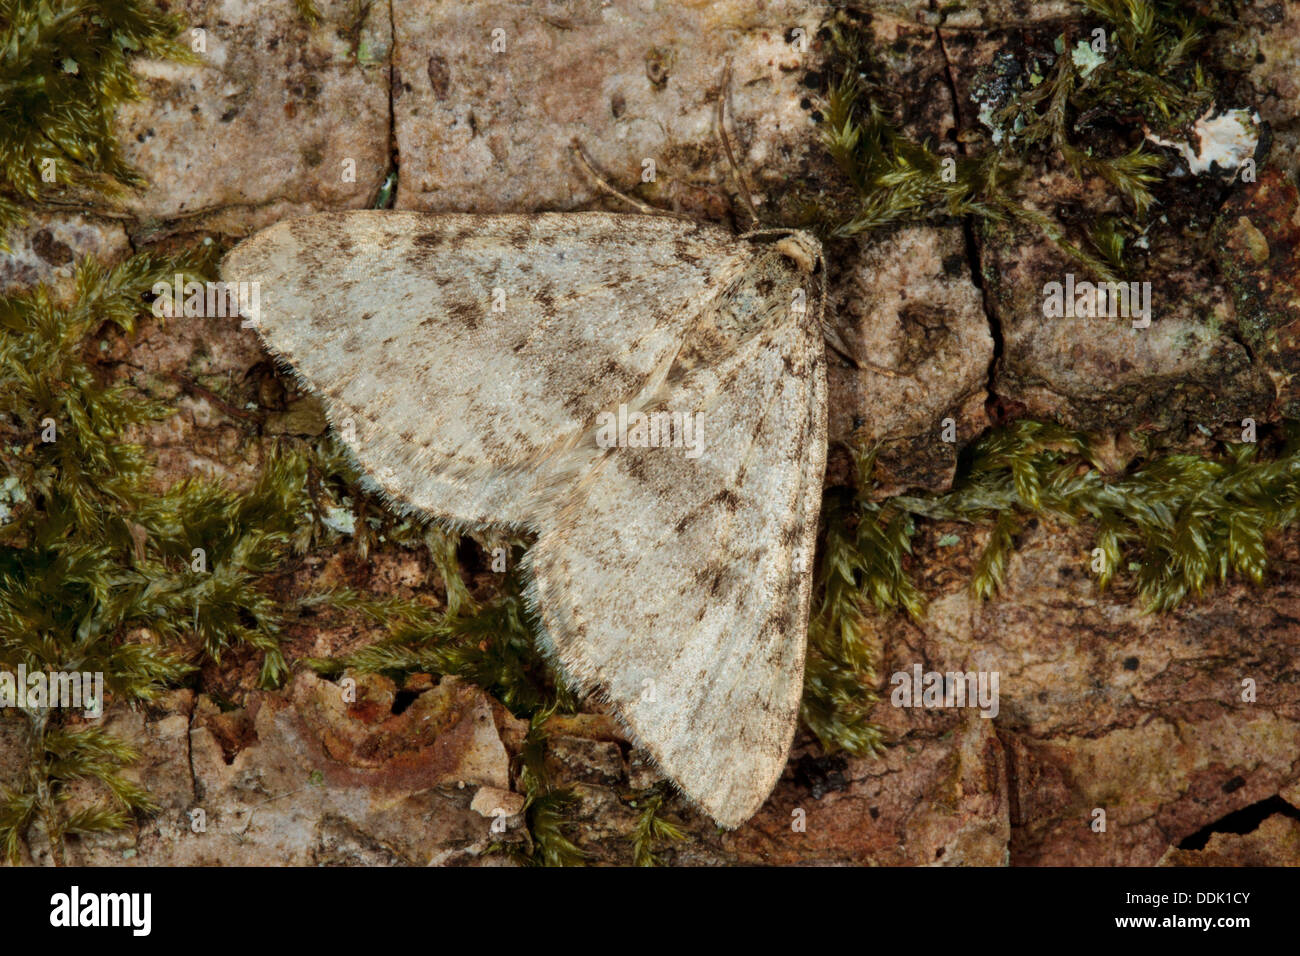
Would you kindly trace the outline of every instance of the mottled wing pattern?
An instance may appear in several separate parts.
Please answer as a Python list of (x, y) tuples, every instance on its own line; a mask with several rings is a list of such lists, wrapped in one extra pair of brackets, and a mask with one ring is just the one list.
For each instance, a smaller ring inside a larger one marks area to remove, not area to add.
[(481, 216), (360, 211), (323, 214), (280, 223), (239, 244), (222, 263), (223, 279), (261, 283), (259, 334), (267, 348), (324, 398), (328, 415), (365, 470), (381, 491), (401, 505), (466, 524), (532, 525), (537, 508), (570, 478), (571, 450), (598, 410), (656, 386), (673, 361), (687, 326), (752, 252), (718, 227), (672, 219), (599, 213)]
[[(811, 308), (805, 315), (788, 311), (796, 275), (774, 288), (754, 262), (756, 281), (734, 291), (734, 309), (779, 305), (787, 318), (694, 363), (690, 340), (669, 380), (647, 407), (699, 411), (704, 452), (694, 461), (677, 448), (615, 448), (602, 452), (558, 510), (549, 516), (530, 555), (535, 603), (546, 633), (543, 641), (571, 682), (608, 700), (636, 737), (683, 792), (723, 826), (735, 827), (752, 815), (767, 798), (786, 764), (801, 695), (812, 564), (826, 453), (826, 389), (822, 332)], [(722, 323), (706, 318), (696, 337)]]

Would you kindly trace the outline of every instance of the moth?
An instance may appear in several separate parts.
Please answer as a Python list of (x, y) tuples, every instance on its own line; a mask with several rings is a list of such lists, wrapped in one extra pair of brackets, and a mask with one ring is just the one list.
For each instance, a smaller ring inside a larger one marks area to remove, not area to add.
[[(503, 526), (537, 535), (527, 557), (528, 601), (540, 625), (540, 647), (573, 689), (600, 697), (679, 789), (723, 827), (735, 828), (757, 812), (785, 767), (801, 696), (815, 542), (826, 457), (825, 263), (819, 241), (798, 230), (761, 230), (738, 237), (719, 226), (673, 218), (601, 212), (486, 216), (357, 211), (321, 214), (276, 224), (236, 246), (221, 265), (224, 280), (260, 282), (261, 306), (256, 329), (267, 350), (323, 400), (328, 417), (365, 473), (368, 487), (396, 509), (466, 529)], [(694, 423), (693, 447), (680, 440), (685, 421)]]

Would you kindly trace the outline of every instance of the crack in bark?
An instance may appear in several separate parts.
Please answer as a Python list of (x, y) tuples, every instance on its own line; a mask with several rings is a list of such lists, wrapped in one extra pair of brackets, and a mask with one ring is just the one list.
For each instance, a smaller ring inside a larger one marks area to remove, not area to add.
[(1009, 860), (1013, 841), (1012, 836), (1015, 830), (1025, 826), (1021, 812), (1019, 789), (1019, 771), (1015, 750), (1007, 738), (1014, 738), (1015, 734), (999, 727), (995, 720), (993, 729), (994, 737), (1002, 751), (1004, 759), (1006, 796), (1008, 815), (1008, 836), (1007, 851)]
[(187, 762), (190, 771), (193, 799), (196, 806), (201, 802), (201, 789), (194, 763), (193, 742), (194, 722), (198, 707), (198, 694), (196, 694), (189, 709), (186, 739)]
[(389, 161), (381, 191), (391, 175), (393, 179), (393, 191), (388, 197), (385, 208), (394, 208), (398, 190), (400, 183), (399, 156), (395, 124), (395, 90), (397, 75), (395, 59), (396, 41), (395, 19), (393, 5), (393, 0), (387, 2), (389, 29), (388, 64), (388, 157)]
[[(967, 263), (972, 284), (980, 291), (981, 303), (993, 343), (993, 353), (990, 360), (985, 383), (986, 404), (996, 400), (995, 382), (997, 369), (1004, 351), (1004, 341), (1001, 325), (989, 301), (989, 293), (984, 284), (980, 248), (975, 232), (975, 219), (969, 215), (962, 218), (962, 231)], [(935, 42), (944, 62), (944, 80), (950, 96), (953, 121), (958, 129), (961, 125), (960, 101), (952, 65), (939, 26), (934, 27)], [(958, 139), (957, 147), (963, 157), (968, 155), (966, 145)], [(932, 0), (931, 9), (935, 9), (936, 3)]]

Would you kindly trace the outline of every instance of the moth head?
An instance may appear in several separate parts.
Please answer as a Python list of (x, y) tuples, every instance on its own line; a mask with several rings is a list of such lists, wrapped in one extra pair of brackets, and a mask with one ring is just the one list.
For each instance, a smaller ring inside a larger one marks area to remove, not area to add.
[(744, 266), (698, 318), (692, 345), (678, 360), (677, 367), (687, 369), (702, 363), (717, 361), (760, 333), (782, 330), (793, 321), (821, 321), (821, 303), (824, 298), (825, 271), (822, 249), (817, 239), (807, 233), (783, 229), (766, 229), (744, 234), (741, 238), (757, 240), (752, 256), (745, 259)]
[(774, 244), (775, 249), (794, 262), (801, 271), (810, 274), (814, 273), (822, 261), (823, 255), (821, 244), (816, 238), (805, 232), (792, 231)]

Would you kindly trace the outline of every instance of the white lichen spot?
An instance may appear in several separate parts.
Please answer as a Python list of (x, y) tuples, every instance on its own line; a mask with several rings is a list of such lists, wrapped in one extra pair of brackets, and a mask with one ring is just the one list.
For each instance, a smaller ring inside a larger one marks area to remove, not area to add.
[(1004, 137), (1004, 132), (1000, 127), (995, 124), (993, 117), (992, 103), (981, 103), (978, 118), (981, 123), (992, 131), (992, 142), (996, 145), (1001, 143)]
[(341, 507), (329, 506), (322, 511), (321, 520), (327, 527), (341, 534), (352, 535), (355, 530), (356, 516), (350, 511)]
[(1198, 145), (1194, 149), (1191, 144), (1163, 139), (1147, 129), (1146, 138), (1156, 144), (1178, 150), (1184, 157), (1192, 174), (1200, 175), (1210, 170), (1216, 163), (1221, 171), (1234, 171), (1247, 159), (1253, 156), (1258, 143), (1260, 118), (1257, 112), (1246, 109), (1229, 110), (1213, 117), (1214, 106), (1194, 123), (1193, 133)]
[(1080, 70), (1082, 76), (1087, 77), (1099, 66), (1105, 62), (1105, 56), (1094, 50), (1088, 41), (1080, 40), (1071, 52), (1071, 57), (1075, 66)]
[(9, 475), (0, 484), (0, 523), (8, 522), (13, 513), (11, 506), (27, 501), (26, 493), (17, 477)]

